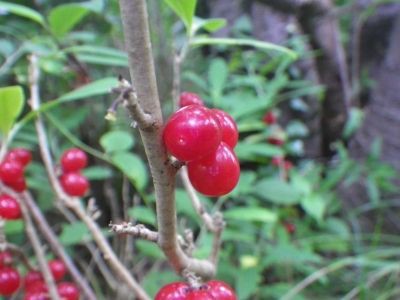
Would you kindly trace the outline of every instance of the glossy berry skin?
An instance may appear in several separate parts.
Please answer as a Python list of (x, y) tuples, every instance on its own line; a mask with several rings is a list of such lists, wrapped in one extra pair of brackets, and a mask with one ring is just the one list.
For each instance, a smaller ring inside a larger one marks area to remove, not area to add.
[(181, 282), (177, 282), (171, 283), (161, 288), (155, 297), (155, 300), (237, 300), (235, 293), (231, 287), (222, 281), (212, 280), (198, 288), (194, 288), (190, 287), (187, 283)]
[(268, 125), (271, 125), (276, 123), (277, 119), (276, 115), (271, 111), (269, 111), (264, 115), (263, 120), (263, 122)]
[(168, 284), (163, 287), (160, 289), (155, 297), (155, 300), (185, 300), (187, 291), (189, 288), (188, 284), (183, 282), (174, 282), (169, 284)]
[(26, 190), (27, 186), (26, 181), (24, 177), (20, 177), (17, 181), (8, 183), (7, 186), (11, 188), (15, 191), (19, 193), (20, 193)]
[(17, 161), (15, 160), (4, 160), (0, 165), (0, 179), (6, 184), (13, 183), (17, 181), (21, 178), (23, 177), (23, 171), (24, 173), (23, 165)]
[(47, 292), (37, 292), (29, 293), (31, 292), (27, 293), (26, 293), (23, 299), (24, 300), (49, 300), (49, 297)]
[(62, 169), (64, 173), (69, 172), (73, 172), (78, 171), (86, 167), (88, 159), (86, 153), (81, 150), (77, 148), (72, 148), (70, 149), (65, 151), (62, 155), (60, 160)]
[(80, 197), (85, 195), (89, 188), (89, 183), (86, 177), (81, 174), (77, 172), (71, 172), (69, 173), (63, 174), (60, 179), (60, 182), (63, 189), (65, 193), (71, 196), (75, 196)]
[(55, 281), (59, 281), (63, 279), (67, 272), (66, 267), (63, 261), (59, 259), (56, 259), (49, 261), (49, 267)]
[(191, 105), (199, 105), (203, 106), (204, 104), (200, 96), (194, 93), (186, 92), (182, 92), (180, 96), (179, 103), (179, 107), (183, 107)]
[(221, 196), (226, 194), (233, 190), (239, 180), (240, 172), (240, 167), (236, 156), (231, 148), (223, 142), (221, 143), (216, 151), (198, 160), (189, 162), (187, 165), (189, 178), (194, 188), (201, 193), (208, 196)]
[(8, 296), (14, 293), (18, 288), (20, 284), (20, 276), (18, 272), (18, 271), (13, 268), (9, 267), (3, 267), (1, 268), (0, 269), (0, 295), (7, 296)]
[(213, 112), (214, 116), (218, 121), (220, 126), (222, 137), (222, 141), (224, 142), (233, 149), (236, 145), (238, 140), (238, 131), (236, 123), (233, 118), (229, 114), (224, 111), (217, 109), (212, 109), (211, 111)]
[(24, 280), (24, 288), (27, 290), (29, 290), (35, 287), (37, 287), (43, 283), (44, 284), (43, 278), (42, 274), (38, 271), (30, 271), (25, 275)]
[(11, 265), (13, 262), (13, 258), (11, 252), (7, 251), (3, 251), (1, 252), (0, 253), (0, 268), (2, 267)]
[(270, 144), (278, 146), (282, 146), (285, 142), (284, 140), (278, 137), (269, 137), (267, 140)]
[(221, 131), (218, 123), (208, 108), (197, 105), (190, 105), (180, 109), (172, 115), (166, 124), (163, 133), (163, 139), (168, 151), (179, 160), (184, 162), (195, 160), (215, 151), (217, 148), (221, 140)]
[(19, 219), (21, 217), (21, 213), (20, 206), (16, 199), (6, 194), (2, 194), (1, 196), (0, 194), (0, 217), (4, 219), (11, 220)]
[(80, 294), (79, 290), (75, 284), (70, 282), (60, 282), (57, 286), (57, 290), (59, 295), (61, 299), (66, 300), (79, 300), (80, 296)]
[(32, 153), (28, 150), (24, 148), (14, 148), (7, 153), (5, 160), (11, 160), (18, 161), (21, 165), (25, 167), (26, 166), (31, 162), (32, 158)]

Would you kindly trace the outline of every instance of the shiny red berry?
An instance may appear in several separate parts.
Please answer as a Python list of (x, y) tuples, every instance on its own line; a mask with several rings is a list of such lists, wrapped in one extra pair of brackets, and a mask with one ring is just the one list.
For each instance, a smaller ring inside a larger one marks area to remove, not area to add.
[(233, 190), (239, 180), (240, 172), (240, 167), (236, 156), (231, 148), (223, 142), (221, 143), (216, 151), (198, 160), (192, 161), (187, 164), (189, 178), (194, 188), (201, 193), (208, 196), (221, 196), (226, 194)]
[(14, 148), (7, 153), (5, 160), (14, 160), (19, 162), (22, 166), (26, 166), (27, 165), (31, 162), (32, 158), (32, 153), (28, 150), (24, 148)]
[(216, 119), (218, 120), (220, 127), (222, 135), (222, 141), (224, 142), (233, 149), (236, 145), (238, 140), (238, 131), (236, 123), (233, 118), (229, 114), (224, 111), (217, 109), (212, 109), (211, 111), (213, 112)]
[(263, 117), (263, 122), (268, 125), (271, 125), (276, 123), (277, 119), (276, 115), (271, 111), (268, 111)]
[(12, 252), (7, 251), (4, 251), (0, 252), (0, 267), (8, 266), (12, 264), (13, 262), (13, 257), (11, 253)]
[[(33, 288), (33, 287), (37, 287), (41, 286), (42, 282), (44, 284), (43, 278), (42, 274), (38, 271), (30, 271), (25, 275), (24, 280), (24, 288), (27, 290), (29, 290)], [(37, 290), (36, 288), (35, 291)]]
[(13, 183), (19, 180), (23, 177), (24, 170), (23, 165), (19, 162), (15, 160), (4, 160), (0, 165), (0, 179), (6, 184)]
[(78, 171), (86, 167), (87, 165), (88, 158), (85, 152), (77, 148), (73, 148), (66, 150), (62, 155), (60, 161), (63, 172), (73, 172)]
[(66, 267), (63, 261), (59, 259), (55, 259), (50, 261), (49, 262), (49, 267), (55, 281), (59, 281), (63, 279), (66, 273), (67, 272)]
[(65, 193), (66, 193), (71, 196), (76, 196), (80, 197), (85, 195), (89, 188), (89, 183), (86, 177), (81, 174), (77, 172), (71, 172), (69, 173), (63, 174), (60, 179), (61, 185)]
[(199, 105), (203, 106), (204, 104), (200, 96), (194, 93), (186, 92), (182, 92), (180, 96), (179, 102), (179, 106), (182, 107), (184, 107), (190, 105)]
[(158, 292), (155, 297), (155, 300), (186, 300), (186, 294), (189, 289), (189, 287), (187, 283), (181, 282), (175, 282), (168, 284), (161, 288)]
[(218, 122), (214, 117), (212, 112), (208, 108), (197, 105), (189, 105), (180, 109), (172, 115), (166, 124), (163, 133), (163, 139), (168, 151), (179, 160), (184, 161), (191, 161), (202, 157), (216, 150), (221, 140), (221, 131)]
[(9, 267), (4, 267), (0, 268), (0, 295), (7, 296), (8, 296), (14, 293), (18, 288), (20, 284), (20, 276), (17, 270), (13, 268)]
[(17, 181), (8, 183), (7, 186), (14, 190), (15, 191), (19, 193), (20, 193), (26, 190), (27, 186), (26, 181), (24, 177), (20, 177)]
[(212, 281), (207, 282), (208, 291), (214, 299), (223, 300), (235, 300), (237, 299), (234, 291), (229, 285), (222, 281), (214, 280), (210, 280)]
[(214, 298), (207, 290), (200, 288), (198, 289), (192, 289), (187, 292), (185, 300), (209, 300), (220, 299), (218, 298)]
[(57, 286), (57, 290), (60, 297), (64, 300), (79, 300), (80, 294), (79, 290), (75, 284), (71, 282), (60, 282)]
[(20, 206), (16, 199), (6, 194), (2, 194), (1, 196), (0, 194), (0, 217), (6, 219), (11, 220), (18, 219), (21, 217), (21, 213)]
[(27, 292), (24, 297), (23, 300), (48, 300), (50, 299), (47, 292)]
[(268, 137), (267, 142), (273, 145), (279, 146), (282, 146), (285, 142), (284, 140), (278, 137)]

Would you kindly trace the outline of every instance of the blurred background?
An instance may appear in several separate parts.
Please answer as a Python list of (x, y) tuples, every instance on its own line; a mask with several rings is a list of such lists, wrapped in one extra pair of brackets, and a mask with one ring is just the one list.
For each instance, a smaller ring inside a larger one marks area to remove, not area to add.
[[(184, 25), (164, 1), (148, 0), (148, 6), (157, 79), (165, 119), (172, 113), (174, 55), (187, 45), (188, 52), (180, 70), (181, 90), (199, 94), (208, 106), (224, 109), (236, 119), (240, 134), (240, 141), (236, 150), (242, 169), (240, 182), (232, 194), (216, 199), (200, 197), (209, 211), (223, 210), (226, 222), (217, 277), (232, 285), (242, 299), (399, 299), (400, 220), (399, 216), (400, 124), (400, 1), (391, 0), (219, 0), (199, 1), (196, 8), (197, 23), (214, 17), (226, 19), (225, 27), (211, 30), (200, 27), (195, 37), (215, 38), (216, 43), (203, 45), (188, 43)], [(104, 118), (115, 96), (108, 93), (119, 75), (129, 78), (118, 2), (112, 0), (79, 2), (47, 0), (0, 2), (0, 86), (22, 85), (28, 100), (27, 54), (36, 53), (40, 56), (40, 94), (44, 104), (54, 102), (44, 113), (52, 153), (57, 160), (65, 149), (73, 146), (80, 147), (90, 155), (90, 166), (84, 173), (91, 181), (91, 196), (95, 197), (102, 214), (98, 221), (107, 233), (108, 222), (133, 221), (155, 228), (154, 194), (139, 135), (123, 109), (118, 109), (114, 123)], [(19, 120), (22, 125), (10, 146), (25, 146), (34, 152), (34, 162), (27, 170), (28, 186), (64, 245), (81, 268), (101, 299), (128, 299), (114, 278), (110, 276), (85, 226), (80, 222), (69, 219), (55, 205), (38, 149), (33, 123), (26, 117), (30, 109), (27, 104)], [(177, 279), (158, 247), (146, 241), (134, 241), (129, 237), (109, 235), (110, 241), (119, 256), (152, 296), (160, 286)], [(195, 234), (196, 256), (207, 257), (213, 236), (207, 232), (192, 208), (188, 196), (179, 181), (176, 195), (179, 229), (191, 228)], [(29, 254), (33, 252), (25, 237), (22, 221), (13, 221), (6, 224), (7, 239), (18, 244)], [(268, 42), (289, 48), (298, 55), (296, 59), (284, 52), (260, 48), (256, 41)], [(251, 41), (243, 46), (239, 41), (229, 45), (222, 40), (226, 39)], [(29, 7), (28, 12), (9, 3)]]

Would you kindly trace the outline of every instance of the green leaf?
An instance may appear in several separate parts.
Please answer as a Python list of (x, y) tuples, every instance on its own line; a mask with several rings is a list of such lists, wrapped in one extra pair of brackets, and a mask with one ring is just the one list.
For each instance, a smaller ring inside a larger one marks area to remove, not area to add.
[(254, 187), (254, 193), (261, 198), (267, 201), (274, 202), (272, 203), (283, 205), (291, 205), (299, 203), (301, 195), (301, 193), (299, 190), (289, 183), (281, 180), (277, 178), (273, 178), (269, 179), (265, 179), (258, 182)]
[(92, 82), (64, 95), (57, 99), (58, 101), (63, 102), (81, 99), (104, 94), (109, 93), (111, 88), (116, 87), (118, 83), (117, 79), (113, 77), (108, 77), (110, 78), (105, 78)]
[(36, 11), (28, 7), (22, 5), (6, 2), (0, 1), (0, 9), (2, 12), (5, 11), (5, 13), (9, 12), (19, 16), (27, 18), (38, 23), (43, 26), (45, 23), (45, 21), (42, 15)]
[(117, 130), (113, 131), (111, 131), (106, 133), (102, 135), (100, 139), (100, 143), (103, 148), (105, 152), (110, 153), (119, 151), (123, 151), (131, 149), (133, 147), (134, 143), (133, 135), (125, 131)]
[(251, 295), (254, 294), (257, 289), (262, 278), (261, 275), (261, 269), (256, 267), (252, 268), (241, 269), (236, 272), (236, 286), (235, 284), (238, 299), (251, 299)]
[(228, 76), (228, 68), (224, 60), (219, 58), (215, 59), (213, 59), (210, 65), (208, 72), (208, 79), (211, 86), (211, 93), (214, 98), (219, 98), (221, 95)]
[(364, 111), (358, 108), (352, 108), (350, 111), (349, 117), (345, 125), (345, 127), (343, 131), (343, 136), (344, 138), (348, 138), (360, 127), (363, 122), (364, 116)]
[(273, 51), (282, 53), (289, 56), (292, 60), (297, 58), (297, 54), (293, 51), (285, 47), (266, 42), (256, 40), (246, 39), (222, 38), (198, 37), (191, 40), (191, 46), (216, 45), (239, 46), (251, 46), (257, 48), (263, 49), (269, 51)]
[(156, 216), (154, 212), (154, 211), (147, 207), (141, 206), (135, 206), (135, 207), (130, 208), (128, 213), (131, 217), (135, 218), (138, 222), (143, 223), (154, 225), (156, 224)]
[(139, 156), (128, 152), (117, 152), (111, 156), (111, 160), (115, 166), (121, 170), (133, 183), (139, 190), (143, 190), (147, 183), (148, 178), (146, 166)]
[(5, 222), (4, 229), (4, 233), (7, 235), (22, 233), (24, 232), (25, 225), (23, 221), (21, 220), (7, 220), (7, 222)]
[(250, 222), (256, 221), (263, 222), (272, 223), (276, 222), (278, 217), (276, 213), (268, 209), (263, 208), (259, 207), (237, 207), (228, 210), (224, 212), (224, 216), (226, 219), (230, 219), (244, 221), (252, 221)]
[(248, 161), (255, 161), (257, 157), (267, 157), (282, 156), (284, 151), (280, 148), (276, 146), (270, 145), (266, 143), (254, 144), (250, 144), (242, 142), (239, 142), (235, 148), (235, 152), (239, 160)]
[(103, 166), (92, 166), (90, 167), (84, 168), (82, 172), (84, 176), (85, 176), (90, 180), (102, 180), (107, 179), (112, 177), (112, 171), (110, 168)]
[(62, 227), (62, 231), (60, 237), (60, 242), (65, 246), (79, 244), (92, 239), (87, 227), (86, 226), (83, 222), (77, 221), (71, 224), (63, 224)]
[(308, 213), (306, 214), (308, 214), (319, 222), (321, 222), (323, 218), (326, 208), (327, 202), (318, 194), (310, 194), (302, 198), (301, 203), (302, 208)]
[(67, 48), (63, 50), (66, 53), (73, 53), (77, 55), (78, 59), (85, 62), (90, 63), (101, 65), (105, 65), (126, 66), (128, 65), (128, 58), (127, 54), (122, 51), (115, 49), (107, 47), (95, 46), (97, 47), (86, 45), (80, 46), (75, 46)]
[(66, 4), (60, 5), (51, 10), (48, 17), (50, 28), (54, 35), (60, 38), (62, 37), (74, 28), (89, 12), (89, 10), (81, 5), (72, 3), (70, 4)]
[(158, 246), (155, 243), (143, 240), (138, 240), (134, 242), (139, 251), (144, 254), (147, 258), (150, 257), (158, 259), (163, 259), (165, 258), (162, 252)]
[(194, 17), (192, 28), (192, 35), (194, 35), (198, 30), (202, 28), (206, 30), (211, 33), (216, 31), (226, 26), (226, 20), (221, 18), (219, 18), (203, 19), (198, 17)]
[(185, 25), (188, 34), (192, 33), (191, 32), (193, 17), (194, 17), (197, 0), (165, 0), (165, 1), (170, 8), (175, 12)]
[(23, 91), (20, 86), (10, 86), (8, 87), (0, 88), (0, 110), (1, 114), (0, 123), (0, 130), (4, 133), (2, 134), (7, 134), (13, 125), (15, 121), (20, 114), (23, 108), (25, 99)]
[(126, 67), (128, 64), (128, 59), (126, 58), (122, 58), (110, 56), (104, 56), (92, 54), (78, 54), (77, 57), (79, 60), (89, 64), (99, 65), (118, 66)]

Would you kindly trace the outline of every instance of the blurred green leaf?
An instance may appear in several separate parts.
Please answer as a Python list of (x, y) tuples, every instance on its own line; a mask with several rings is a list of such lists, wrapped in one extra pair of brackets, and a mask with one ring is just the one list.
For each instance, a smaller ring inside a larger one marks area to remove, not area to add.
[(158, 259), (165, 259), (164, 255), (160, 248), (159, 249), (158, 245), (152, 242), (147, 241), (143, 240), (138, 240), (134, 242), (139, 251), (145, 255), (146, 257), (150, 257)]
[(144, 223), (154, 225), (156, 224), (156, 216), (153, 210), (147, 207), (141, 206), (135, 206), (130, 209), (129, 210), (128, 214), (135, 219), (135, 221), (139, 222), (140, 223)]
[(195, 12), (196, 4), (197, 4), (197, 0), (165, 0), (165, 1), (171, 9), (175, 12), (185, 25), (186, 29), (189, 35), (191, 33), (192, 23)]
[(111, 156), (111, 160), (115, 166), (121, 170), (133, 183), (139, 190), (143, 190), (146, 185), (148, 180), (148, 176), (146, 167), (142, 159), (138, 155), (127, 152), (116, 152)]
[(134, 144), (134, 140), (133, 135), (128, 132), (119, 130), (115, 130), (106, 133), (101, 136), (99, 141), (105, 152), (109, 153), (128, 150), (132, 148)]
[(87, 177), (90, 180), (102, 180), (107, 179), (112, 177), (112, 173), (113, 174), (111, 169), (105, 166), (91, 166), (82, 170), (83, 175)]
[(268, 178), (262, 180), (255, 184), (254, 189), (254, 193), (261, 198), (267, 201), (273, 202), (273, 203), (281, 205), (291, 205), (299, 203), (301, 195), (300, 191), (294, 186), (289, 183), (277, 178)]
[(314, 218), (319, 222), (321, 222), (323, 218), (325, 211), (326, 211), (327, 201), (324, 200), (321, 195), (317, 194), (311, 194), (304, 196), (301, 200), (301, 205), (302, 207), (307, 213), (308, 214)]
[(57, 6), (51, 10), (48, 16), (49, 23), (51, 31), (53, 32), (56, 37), (61, 38), (70, 31), (89, 13), (88, 9), (77, 3), (72, 3), (68, 4), (64, 4)]
[(0, 9), (3, 13), (3, 11), (12, 13), (19, 16), (27, 18), (38, 23), (43, 26), (45, 23), (44, 19), (42, 15), (36, 11), (28, 7), (21, 5), (13, 3), (0, 1)]
[(286, 265), (298, 266), (304, 264), (321, 262), (321, 258), (316, 254), (307, 249), (301, 248), (295, 245), (284, 243), (280, 243), (276, 245), (271, 245), (268, 250), (268, 255), (263, 257), (263, 266), (267, 267), (279, 265)]
[(256, 267), (252, 268), (240, 269), (236, 274), (236, 285), (235, 285), (238, 298), (239, 299), (250, 299), (250, 296), (256, 292), (260, 282), (262, 278), (261, 275), (261, 269)]
[(292, 60), (297, 58), (297, 54), (293, 51), (287, 48), (271, 43), (250, 39), (245, 39), (223, 38), (199, 37), (197, 37), (191, 40), (191, 46), (216, 45), (241, 46), (251, 46), (257, 48), (263, 49), (268, 51), (272, 51), (282, 53), (289, 56)]
[(220, 29), (225, 26), (226, 26), (226, 20), (221, 18), (216, 18), (204, 19), (197, 17), (195, 17), (193, 21), (192, 31), (192, 35), (193, 34), (200, 29), (203, 28), (209, 32), (211, 33), (216, 31)]
[(235, 207), (224, 211), (224, 217), (229, 220), (230, 219), (244, 221), (253, 221), (266, 222), (273, 223), (277, 221), (278, 217), (277, 213), (265, 208), (257, 207)]
[(211, 87), (211, 91), (210, 92), (214, 99), (215, 98), (219, 98), (221, 95), (228, 76), (228, 69), (226, 64), (224, 60), (219, 58), (217, 58), (212, 60), (209, 68), (208, 75), (208, 80)]
[(21, 233), (25, 231), (25, 225), (23, 220), (7, 220), (7, 222), (5, 222), (4, 229), (4, 233), (7, 235), (9, 235)]
[(276, 156), (283, 156), (283, 150), (279, 147), (271, 145), (266, 143), (254, 144), (250, 144), (242, 142), (239, 142), (235, 148), (235, 152), (240, 161), (256, 161), (258, 157), (264, 157), (268, 158)]
[(89, 231), (84, 223), (80, 221), (77, 221), (71, 224), (62, 224), (62, 231), (60, 236), (59, 237), (61, 243), (65, 246), (69, 246), (83, 243), (85, 241), (91, 240), (92, 236), (90, 235)]
[(347, 139), (348, 138), (360, 127), (363, 121), (364, 117), (364, 113), (362, 109), (356, 108), (352, 107), (354, 108), (351, 108), (349, 116), (344, 128), (343, 133), (343, 137)]
[(1, 114), (0, 123), (0, 129), (2, 133), (6, 135), (13, 125), (16, 120), (20, 114), (23, 108), (25, 100), (24, 94), (22, 88), (19, 86), (7, 86), (9, 87), (0, 88), (0, 110)]

